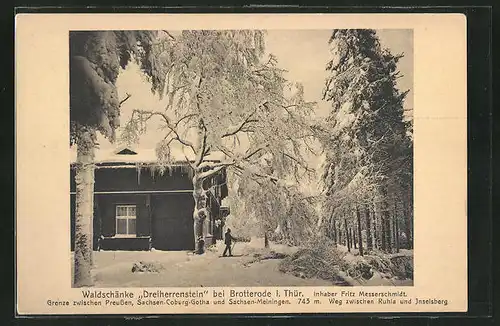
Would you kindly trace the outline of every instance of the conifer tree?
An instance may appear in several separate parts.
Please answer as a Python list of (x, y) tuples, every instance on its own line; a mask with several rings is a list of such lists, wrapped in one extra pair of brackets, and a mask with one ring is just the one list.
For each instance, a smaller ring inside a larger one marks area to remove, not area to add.
[[(407, 91), (401, 92), (395, 83), (400, 76), (397, 64), (402, 55), (393, 55), (389, 50), (382, 47), (374, 30), (352, 30), (334, 30), (329, 41), (332, 56), (326, 67), (329, 73), (325, 86), (324, 99), (331, 103), (331, 110), (323, 129), (322, 142), (327, 154), (324, 166), (323, 180), (329, 209), (334, 210), (338, 207), (347, 207), (353, 203), (357, 207), (374, 205), (374, 201), (380, 201), (381, 212), (382, 242), (386, 250), (390, 250), (389, 203), (392, 194), (403, 190), (401, 185), (408, 186), (412, 181), (411, 163), (412, 159), (412, 142), (408, 135), (408, 126), (403, 117), (403, 104)], [(358, 225), (366, 229), (369, 221), (362, 223), (359, 219)], [(348, 215), (361, 219), (361, 214), (357, 213)], [(404, 200), (412, 200), (411, 195)], [(370, 218), (367, 212), (365, 219)]]
[(92, 285), (91, 269), (92, 268), (93, 240), (94, 163), (97, 134), (99, 132), (112, 142), (115, 138), (115, 130), (119, 126), (120, 106), (130, 95), (119, 99), (116, 84), (119, 73), (134, 58), (151, 82), (153, 90), (159, 91), (163, 86), (161, 80), (156, 78), (155, 57), (153, 48), (155, 33), (144, 31), (72, 31), (69, 36), (70, 54), (70, 146), (76, 145), (77, 149), (76, 173), (75, 177), (76, 189), (75, 252), (74, 285), (78, 287)]

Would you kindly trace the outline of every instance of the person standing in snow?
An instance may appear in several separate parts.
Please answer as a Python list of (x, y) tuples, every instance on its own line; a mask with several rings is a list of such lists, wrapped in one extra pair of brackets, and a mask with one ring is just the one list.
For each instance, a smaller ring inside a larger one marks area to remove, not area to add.
[(229, 252), (229, 256), (233, 256), (231, 251), (231, 247), (232, 241), (236, 241), (236, 237), (235, 239), (231, 234), (231, 230), (232, 229), (228, 228), (224, 236), (225, 242), (226, 247), (223, 253), (223, 257), (226, 257), (226, 253)]

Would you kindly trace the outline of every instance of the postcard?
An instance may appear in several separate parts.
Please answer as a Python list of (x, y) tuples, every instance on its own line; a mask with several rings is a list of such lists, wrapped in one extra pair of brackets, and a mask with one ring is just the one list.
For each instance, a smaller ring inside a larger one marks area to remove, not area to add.
[(264, 314), (384, 312), (467, 312), (467, 160), (466, 17), (453, 14), (165, 14), (17, 14), (16, 19), (16, 302), (18, 315), (117, 314)]

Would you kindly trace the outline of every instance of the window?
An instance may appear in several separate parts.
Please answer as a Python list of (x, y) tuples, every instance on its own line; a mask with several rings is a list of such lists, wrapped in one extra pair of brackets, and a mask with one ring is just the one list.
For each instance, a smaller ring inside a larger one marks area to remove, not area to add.
[(116, 205), (116, 236), (136, 237), (136, 205)]

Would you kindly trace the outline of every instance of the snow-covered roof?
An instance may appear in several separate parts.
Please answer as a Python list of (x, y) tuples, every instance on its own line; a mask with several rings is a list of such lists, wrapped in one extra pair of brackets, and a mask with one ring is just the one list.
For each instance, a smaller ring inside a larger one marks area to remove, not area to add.
[[(95, 156), (95, 163), (155, 163), (158, 161), (155, 149), (147, 148), (149, 149), (135, 149), (131, 147), (119, 147), (121, 148), (105, 149), (96, 149)], [(182, 163), (186, 161), (186, 157), (190, 160), (194, 161), (195, 157), (192, 151), (185, 151), (186, 155), (184, 153), (180, 148), (171, 148), (171, 161)], [(206, 160), (219, 161), (224, 158), (224, 154), (220, 152), (214, 152), (205, 157)], [(75, 163), (77, 155), (76, 148), (72, 146), (71, 150), (71, 163)]]

